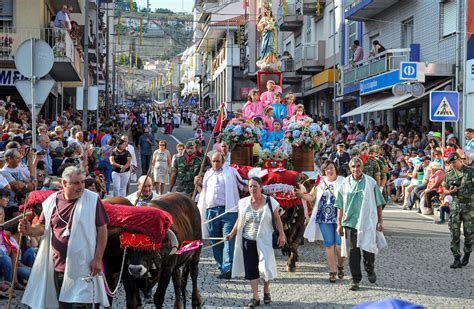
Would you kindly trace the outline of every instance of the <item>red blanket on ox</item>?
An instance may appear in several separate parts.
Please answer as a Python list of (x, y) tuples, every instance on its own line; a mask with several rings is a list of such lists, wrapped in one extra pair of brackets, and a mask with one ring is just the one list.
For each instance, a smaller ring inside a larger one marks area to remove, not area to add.
[[(135, 207), (124, 205), (111, 204), (104, 202), (104, 206), (110, 220), (110, 226), (118, 227), (148, 235), (154, 242), (161, 243), (165, 237), (167, 231), (173, 223), (173, 220), (170, 214), (157, 208), (149, 207)], [(34, 191), (30, 193), (26, 202), (26, 207), (30, 208), (31, 206), (42, 204), (54, 191)]]
[[(262, 177), (262, 185), (281, 184), (285, 184), (293, 186), (297, 185), (296, 184), (296, 178), (299, 174), (298, 172), (290, 170), (277, 170), (273, 171), (269, 169), (267, 174)], [(288, 208), (301, 203), (301, 199), (297, 198), (294, 194), (284, 193), (276, 193), (271, 195), (279, 202), (280, 206), (284, 208)], [(249, 166), (242, 166), (231, 164), (230, 166), (236, 169), (239, 174), (242, 178), (248, 180), (248, 172), (255, 167)]]

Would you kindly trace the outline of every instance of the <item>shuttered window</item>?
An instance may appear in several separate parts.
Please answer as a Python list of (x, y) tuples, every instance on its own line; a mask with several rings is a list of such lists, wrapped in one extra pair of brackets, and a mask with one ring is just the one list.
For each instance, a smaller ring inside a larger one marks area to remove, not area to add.
[(13, 6), (14, 0), (0, 0), (0, 28), (11, 27), (13, 26)]
[(457, 4), (455, 0), (448, 0), (441, 3), (441, 13), (442, 37), (445, 37), (455, 33), (457, 28)]

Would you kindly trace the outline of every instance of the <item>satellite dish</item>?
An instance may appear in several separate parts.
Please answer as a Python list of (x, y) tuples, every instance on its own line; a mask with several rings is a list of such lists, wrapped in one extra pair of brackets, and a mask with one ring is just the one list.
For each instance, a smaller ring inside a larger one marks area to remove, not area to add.
[[(48, 74), (54, 63), (54, 54), (52, 48), (44, 41), (32, 38), (21, 43), (15, 54), (15, 64), (18, 71), (23, 75), (29, 78), (35, 77), (40, 78)], [(31, 61), (33, 61), (33, 73), (32, 68)]]

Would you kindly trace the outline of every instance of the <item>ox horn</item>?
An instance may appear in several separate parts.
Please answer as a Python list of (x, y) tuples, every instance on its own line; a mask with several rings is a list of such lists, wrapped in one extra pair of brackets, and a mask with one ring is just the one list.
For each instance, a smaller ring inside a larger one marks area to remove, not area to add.
[(174, 232), (170, 229), (169, 229), (166, 234), (169, 241), (170, 241), (171, 245), (171, 250), (169, 255), (174, 255), (178, 249), (179, 248), (179, 244), (176, 236)]

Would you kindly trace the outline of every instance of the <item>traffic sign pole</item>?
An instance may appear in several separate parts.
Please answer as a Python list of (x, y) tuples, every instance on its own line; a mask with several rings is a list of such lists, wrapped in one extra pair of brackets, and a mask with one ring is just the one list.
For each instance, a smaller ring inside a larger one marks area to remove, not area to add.
[(443, 121), (442, 121), (441, 125), (442, 123), (442, 150), (444, 154), (445, 146), (445, 139), (446, 141), (445, 134), (445, 123), (447, 122)]
[[(34, 152), (36, 149), (36, 122), (35, 91), (35, 85), (36, 77), (34, 71), (34, 45), (35, 41), (36, 40), (32, 39), (30, 40), (31, 44), (31, 69), (32, 75), (30, 79), (31, 89), (31, 99), (32, 131), (32, 145)], [(36, 168), (35, 170), (35, 179), (36, 177)]]

